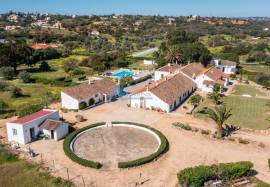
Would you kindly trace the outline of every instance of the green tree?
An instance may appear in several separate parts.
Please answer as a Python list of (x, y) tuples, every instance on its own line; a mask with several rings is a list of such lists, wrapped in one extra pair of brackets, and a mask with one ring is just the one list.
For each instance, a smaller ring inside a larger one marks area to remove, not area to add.
[(216, 105), (220, 105), (222, 102), (222, 95), (220, 93), (220, 85), (216, 84), (215, 86), (214, 84), (213, 92), (208, 94), (208, 98), (212, 100)]
[(13, 79), (15, 75), (14, 72), (13, 68), (11, 67), (4, 67), (0, 68), (0, 74), (4, 79), (9, 80)]
[(2, 100), (0, 100), (0, 114), (4, 114), (8, 107), (8, 105)]
[(23, 71), (19, 73), (19, 77), (20, 79), (23, 83), (27, 83), (31, 82), (31, 74), (30, 73), (26, 71)]
[(39, 70), (42, 71), (46, 72), (51, 71), (51, 67), (50, 66), (46, 61), (42, 61), (39, 67)]
[(207, 117), (208, 117), (212, 119), (212, 120), (216, 122), (217, 126), (217, 136), (218, 138), (222, 138), (224, 136), (224, 132), (223, 125), (231, 116), (232, 115), (231, 110), (232, 109), (228, 109), (225, 105), (220, 105), (222, 106), (215, 107), (214, 109), (208, 108), (202, 111), (199, 112), (207, 115)]
[(166, 55), (165, 58), (167, 62), (167, 63), (176, 64), (183, 63), (182, 55), (179, 50), (175, 47), (170, 47), (168, 50)]
[(192, 106), (193, 104), (193, 108), (192, 112), (193, 112), (195, 108), (199, 106), (200, 103), (203, 99), (201, 95), (197, 94), (196, 94), (192, 96), (189, 101), (191, 104)]

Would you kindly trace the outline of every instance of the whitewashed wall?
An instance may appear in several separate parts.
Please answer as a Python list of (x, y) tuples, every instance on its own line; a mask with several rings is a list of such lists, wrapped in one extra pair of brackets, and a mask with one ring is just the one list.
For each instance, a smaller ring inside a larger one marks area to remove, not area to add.
[(157, 81), (163, 78), (164, 77), (168, 76), (170, 73), (168, 72), (159, 71), (155, 71), (154, 78), (155, 81)]

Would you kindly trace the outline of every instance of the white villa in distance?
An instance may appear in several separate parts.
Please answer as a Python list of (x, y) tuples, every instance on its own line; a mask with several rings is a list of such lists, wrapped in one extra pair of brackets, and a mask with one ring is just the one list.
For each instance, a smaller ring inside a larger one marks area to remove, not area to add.
[(34, 113), (23, 117), (13, 121), (6, 124), (8, 139), (8, 141), (15, 142), (22, 144), (26, 144), (31, 142), (37, 139), (40, 133), (42, 133), (50, 139), (59, 140), (65, 137), (68, 133), (69, 125), (60, 121), (60, 119), (59, 112), (55, 110), (44, 109), (42, 110)]
[(215, 67), (221, 71), (226, 74), (235, 74), (236, 72), (236, 63), (232, 61), (226, 60), (214, 59), (212, 62), (214, 63)]
[(80, 105), (81, 103), (85, 103), (87, 108), (88, 107), (94, 106), (97, 104), (102, 103), (106, 103), (111, 101), (119, 96), (119, 87), (116, 83), (109, 79), (104, 78), (106, 79), (90, 81), (87, 83), (80, 84), (80, 85), (69, 88), (61, 93), (61, 103), (63, 108), (76, 110), (80, 109)]

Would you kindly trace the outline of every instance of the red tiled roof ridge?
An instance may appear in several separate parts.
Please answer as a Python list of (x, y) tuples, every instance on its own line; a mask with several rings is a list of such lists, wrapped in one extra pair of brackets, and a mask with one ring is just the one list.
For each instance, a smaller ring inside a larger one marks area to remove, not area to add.
[(48, 115), (56, 111), (57, 110), (44, 109), (39, 111), (25, 116), (17, 119), (9, 123), (23, 124), (22, 125), (30, 122), (34, 120)]

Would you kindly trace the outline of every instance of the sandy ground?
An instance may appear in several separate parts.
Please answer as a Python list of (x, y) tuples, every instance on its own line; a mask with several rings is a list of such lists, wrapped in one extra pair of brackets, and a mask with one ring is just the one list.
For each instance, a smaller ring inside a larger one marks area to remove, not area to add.
[[(162, 132), (167, 138), (170, 144), (170, 148), (168, 152), (162, 156), (156, 161), (150, 163), (136, 168), (124, 169), (105, 169), (97, 170), (81, 166), (73, 162), (65, 156), (62, 146), (63, 141), (56, 142), (51, 140), (43, 140), (34, 142), (29, 145), (37, 153), (42, 153), (42, 159), (48, 167), (56, 169), (55, 175), (67, 178), (67, 167), (69, 172), (69, 178), (78, 186), (82, 186), (82, 175), (86, 186), (109, 187), (119, 187), (134, 186), (139, 180), (145, 183), (141, 186), (150, 187), (174, 187), (177, 183), (177, 172), (187, 167), (203, 164), (212, 164), (220, 162), (251, 161), (254, 163), (254, 167), (258, 172), (257, 177), (266, 182), (270, 183), (270, 174), (266, 159), (270, 158), (270, 139), (268, 135), (258, 133), (238, 131), (233, 136), (247, 138), (262, 143), (267, 147), (261, 148), (256, 144), (244, 145), (234, 142), (211, 139), (211, 138), (200, 134), (177, 129), (171, 125), (174, 122), (184, 122), (196, 127), (214, 131), (215, 125), (212, 121), (195, 119), (178, 111), (169, 114), (165, 114), (149, 111), (131, 108), (126, 107), (126, 100), (116, 101), (117, 102), (102, 105), (87, 111), (80, 112), (88, 120), (84, 122), (76, 125), (76, 127), (82, 127), (95, 122), (105, 121), (128, 121), (142, 123), (153, 127)], [(69, 121), (75, 121), (74, 116), (78, 113), (67, 113), (62, 116)], [(41, 160), (41, 156), (36, 156), (35, 161)], [(4, 121), (1, 121), (3, 127)]]
[(94, 161), (99, 162), (103, 164), (103, 168), (117, 168), (118, 162), (124, 162), (138, 159), (150, 155), (155, 152), (158, 148), (159, 144), (157, 139), (150, 133), (142, 130), (128, 127), (119, 127), (115, 126), (113, 127), (107, 127), (95, 129), (87, 131), (82, 134), (75, 140), (73, 145), (74, 153), (80, 157), (85, 159)]

